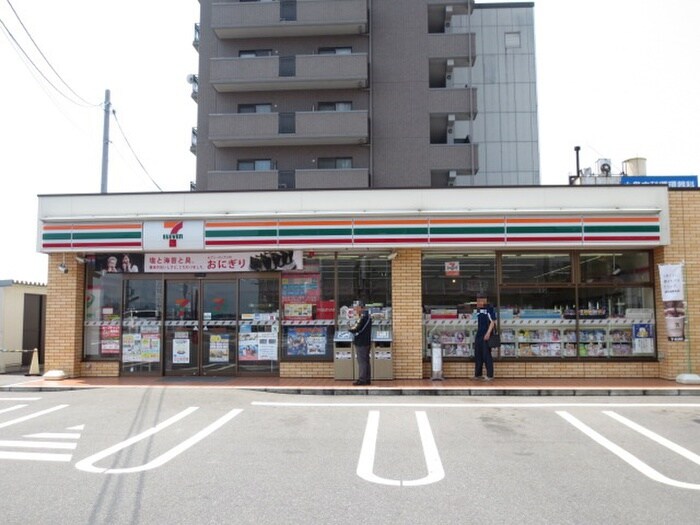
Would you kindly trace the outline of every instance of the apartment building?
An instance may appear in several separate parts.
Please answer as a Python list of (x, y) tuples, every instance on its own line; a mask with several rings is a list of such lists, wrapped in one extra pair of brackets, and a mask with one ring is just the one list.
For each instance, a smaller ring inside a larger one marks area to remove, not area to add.
[(198, 105), (198, 121), (193, 133), (193, 151), (197, 157), (196, 190), (229, 190), (416, 188), (459, 186), (538, 185), (539, 179), (534, 48), (533, 3), (479, 4), (471, 0), (338, 0), (224, 1), (200, 0), (201, 12), (194, 43), (199, 53), (199, 74), (193, 78), (193, 95)]

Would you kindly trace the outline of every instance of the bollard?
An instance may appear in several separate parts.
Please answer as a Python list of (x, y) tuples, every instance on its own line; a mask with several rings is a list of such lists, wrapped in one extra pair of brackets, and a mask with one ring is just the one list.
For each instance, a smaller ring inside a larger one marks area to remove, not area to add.
[(38, 349), (34, 348), (31, 362), (30, 366), (29, 371), (25, 376), (39, 376), (41, 375), (39, 366)]

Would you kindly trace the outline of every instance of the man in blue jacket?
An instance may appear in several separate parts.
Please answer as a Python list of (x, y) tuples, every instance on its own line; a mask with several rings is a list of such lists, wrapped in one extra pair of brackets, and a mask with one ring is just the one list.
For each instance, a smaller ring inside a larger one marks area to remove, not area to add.
[(352, 384), (356, 386), (371, 385), (370, 346), (371, 342), (372, 322), (368, 311), (361, 302), (356, 302), (354, 307), (356, 318), (359, 318), (359, 322), (350, 330), (354, 335), (354, 344), (358, 363), (359, 373), (359, 379)]
[(482, 379), (483, 367), (485, 363), (486, 369), (486, 376), (484, 379), (488, 381), (492, 380), (494, 376), (494, 366), (490, 348), (488, 344), (489, 339), (496, 326), (496, 314), (494, 308), (488, 303), (485, 294), (478, 294), (476, 301), (477, 330), (475, 337), (475, 344), (474, 348), (475, 356), (475, 368), (474, 379)]

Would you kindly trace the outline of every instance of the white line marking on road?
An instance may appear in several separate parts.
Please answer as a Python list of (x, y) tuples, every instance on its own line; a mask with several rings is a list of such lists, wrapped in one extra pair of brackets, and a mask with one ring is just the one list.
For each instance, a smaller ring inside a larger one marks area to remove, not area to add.
[(34, 401), (42, 399), (39, 397), (17, 397), (11, 398), (13, 397), (9, 398), (0, 398), (0, 401)]
[(674, 480), (665, 476), (640, 460), (635, 456), (606, 438), (567, 412), (563, 411), (556, 411), (556, 413), (575, 427), (595, 441), (619, 457), (640, 472), (655, 481), (676, 487), (694, 490), (700, 490), (700, 485)]
[(52, 433), (47, 432), (43, 433), (29, 434), (22, 437), (48, 439), (79, 439), (82, 435), (79, 433)]
[(85, 425), (83, 423), (82, 425), (78, 425), (71, 427), (67, 427), (67, 430), (84, 430)]
[(31, 441), (9, 440), (0, 440), (0, 447), (30, 448), (62, 449), (67, 450), (73, 450), (77, 447), (77, 443), (55, 442)]
[(76, 463), (75, 467), (86, 472), (112, 474), (134, 473), (153, 469), (161, 466), (200, 441), (242, 412), (242, 409), (234, 409), (197, 433), (148, 463), (134, 467), (110, 469), (95, 467), (95, 463), (156, 433), (171, 425), (195, 411), (199, 407), (190, 407), (165, 421), (127, 440), (117, 444)]
[(700, 465), (700, 456), (642, 426), (612, 411), (603, 411), (603, 413), (623, 424), (674, 452), (699, 465)]
[(0, 409), (0, 414), (9, 412), (17, 410), (25, 407), (29, 405), (23, 404), (19, 404), (21, 405), (14, 405), (14, 406), (3, 409)]
[(23, 460), (63, 462), (69, 462), (73, 458), (71, 454), (36, 453), (24, 452), (10, 452), (0, 451), (0, 459)]
[(380, 412), (373, 410), (369, 412), (366, 428), (356, 472), (358, 476), (370, 482), (392, 486), (419, 486), (434, 483), (444, 478), (444, 471), (433, 435), (425, 412), (416, 412), (416, 416), (428, 473), (425, 477), (414, 480), (395, 480), (381, 477), (374, 474), (374, 467)]
[(69, 406), (70, 405), (65, 404), (63, 405), (58, 405), (49, 409), (37, 412), (0, 424), (0, 428), (3, 428), (32, 419), (38, 417), (42, 416), (55, 411), (60, 410)]
[(297, 402), (270, 402), (254, 401), (250, 403), (256, 406), (279, 407), (347, 407), (408, 408), (479, 408), (483, 409), (494, 408), (555, 408), (574, 407), (611, 408), (630, 407), (635, 408), (666, 407), (679, 408), (683, 407), (692, 408), (700, 408), (700, 403), (570, 403), (467, 403), (386, 403), (366, 402), (341, 403), (325, 402), (315, 403), (309, 402), (305, 403)]

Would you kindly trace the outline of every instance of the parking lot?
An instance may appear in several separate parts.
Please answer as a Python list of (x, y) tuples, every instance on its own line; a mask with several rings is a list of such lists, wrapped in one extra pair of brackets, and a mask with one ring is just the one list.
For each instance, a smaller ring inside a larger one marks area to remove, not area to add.
[[(17, 494), (9, 503), (10, 523), (27, 523), (27, 512), (41, 522), (67, 513), (73, 523), (166, 523), (162, 511), (176, 508), (175, 523), (225, 522), (234, 514), (236, 523), (297, 522), (349, 523), (358, 519), (367, 523), (413, 523), (433, 521), (473, 522), (550, 523), (630, 523), (659, 523), (672, 514), (676, 523), (694, 523), (700, 504), (700, 406), (695, 397), (563, 398), (437, 398), (420, 397), (383, 398), (285, 395), (244, 391), (165, 389), (154, 388), (30, 393), (0, 392), (0, 469), (13, 475), (3, 476), (0, 486)], [(60, 495), (58, 509), (46, 502)]]

